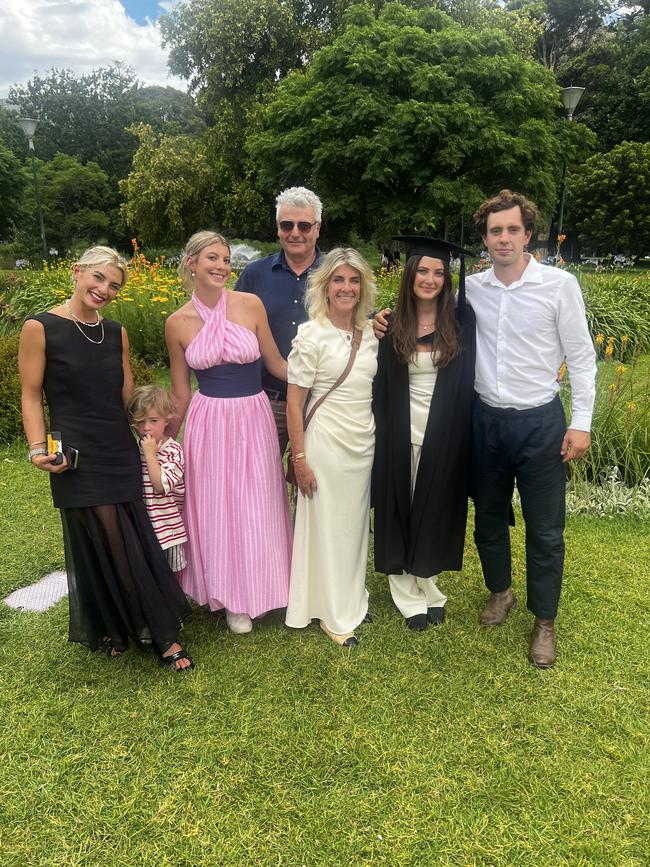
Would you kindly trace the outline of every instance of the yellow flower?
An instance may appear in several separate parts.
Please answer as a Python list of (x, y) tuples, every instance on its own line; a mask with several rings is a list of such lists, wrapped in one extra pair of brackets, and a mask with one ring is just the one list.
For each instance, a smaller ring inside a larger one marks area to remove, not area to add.
[(596, 335), (595, 341), (597, 346), (599, 347), (603, 344), (605, 337), (604, 339), (604, 334), (600, 333)]
[(627, 411), (630, 413), (634, 411), (635, 411), (636, 407), (635, 403), (633, 402), (628, 402), (627, 405)]

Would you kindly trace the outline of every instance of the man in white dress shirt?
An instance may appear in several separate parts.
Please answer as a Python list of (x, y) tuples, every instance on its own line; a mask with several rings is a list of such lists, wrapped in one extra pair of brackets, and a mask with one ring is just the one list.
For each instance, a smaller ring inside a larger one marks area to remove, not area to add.
[[(577, 279), (565, 271), (539, 264), (525, 249), (535, 228), (537, 209), (521, 194), (506, 190), (481, 205), (473, 218), (494, 263), (488, 271), (467, 277), (465, 290), (477, 320), (476, 400), (473, 418), (473, 495), (475, 506), (475, 539), (490, 596), (480, 619), (484, 626), (500, 626), (517, 602), (511, 588), (511, 562), (508, 515), (515, 480), (519, 492), (526, 529), (527, 604), (535, 619), (528, 654), (533, 666), (551, 668), (556, 660), (555, 622), (561, 590), (564, 550), (566, 462), (582, 458), (589, 447), (591, 420), (595, 391), (595, 352), (587, 325), (583, 300)], [(568, 429), (559, 396), (558, 371), (563, 361), (567, 363), (571, 383), (572, 413)]]

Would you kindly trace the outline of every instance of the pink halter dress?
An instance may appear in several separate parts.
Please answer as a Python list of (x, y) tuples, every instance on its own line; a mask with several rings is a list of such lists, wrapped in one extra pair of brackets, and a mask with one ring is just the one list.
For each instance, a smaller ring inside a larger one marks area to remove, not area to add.
[(226, 319), (226, 290), (215, 307), (210, 309), (193, 294), (192, 302), (205, 324), (184, 352), (189, 366), (195, 371), (199, 385), (188, 410), (183, 440), (186, 465), (186, 494), (184, 518), (189, 540), (186, 547), (187, 565), (180, 578), (184, 591), (199, 604), (255, 617), (287, 605), (292, 539), (291, 521), (277, 434), (269, 401), (261, 386), (261, 359), (257, 336), (250, 330)]

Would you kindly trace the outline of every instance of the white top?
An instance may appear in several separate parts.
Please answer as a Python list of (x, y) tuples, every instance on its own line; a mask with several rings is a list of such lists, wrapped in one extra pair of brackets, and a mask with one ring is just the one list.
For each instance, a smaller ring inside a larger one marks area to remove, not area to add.
[(595, 395), (595, 351), (587, 326), (584, 303), (579, 285), (574, 276), (560, 269), (543, 265), (527, 254), (528, 264), (521, 278), (505, 287), (497, 278), (493, 268), (466, 278), (467, 298), (476, 315), (477, 335), (475, 389), (484, 402), (494, 407), (528, 409), (549, 403), (559, 391), (558, 371), (563, 361), (567, 362), (572, 390), (572, 416), (569, 428), (586, 431), (590, 430)]
[(431, 401), (437, 377), (437, 368), (434, 364), (431, 352), (427, 351), (421, 352), (417, 351), (415, 358), (408, 365), (410, 399), (410, 414), (411, 444), (422, 446), (426, 429)]

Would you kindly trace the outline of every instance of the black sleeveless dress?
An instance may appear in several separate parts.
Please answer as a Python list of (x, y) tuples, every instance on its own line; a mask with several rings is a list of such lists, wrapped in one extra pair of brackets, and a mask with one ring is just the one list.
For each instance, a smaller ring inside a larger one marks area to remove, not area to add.
[(103, 327), (86, 327), (50, 312), (31, 317), (42, 324), (45, 332), (45, 368), (43, 386), (50, 414), (50, 429), (60, 432), (63, 443), (79, 450), (78, 469), (50, 475), (53, 502), (62, 516), (70, 610), (69, 639), (95, 650), (108, 635), (116, 649), (127, 649), (130, 638), (139, 643), (153, 642), (162, 652), (176, 641), (182, 618), (190, 609), (155, 535), (142, 499), (141, 464), (137, 445), (130, 430), (122, 399), (123, 376), (121, 324), (103, 319), (104, 340), (98, 344)]

